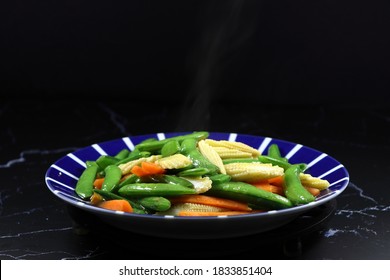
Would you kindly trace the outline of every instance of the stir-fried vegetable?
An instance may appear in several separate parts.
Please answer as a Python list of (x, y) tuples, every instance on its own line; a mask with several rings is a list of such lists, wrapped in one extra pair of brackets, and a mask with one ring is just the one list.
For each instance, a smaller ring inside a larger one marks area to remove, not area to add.
[(258, 150), (242, 142), (209, 139), (209, 132), (202, 131), (160, 140), (156, 139), (148, 139), (136, 145), (132, 151), (124, 149), (112, 156), (108, 155), (101, 156), (95, 161), (86, 161), (86, 167), (75, 187), (76, 194), (93, 205), (107, 209), (141, 214), (191, 216), (211, 216), (248, 214), (277, 209), (283, 209), (312, 202), (319, 193), (329, 187), (329, 182), (306, 173), (306, 163), (293, 164), (283, 157), (277, 145), (273, 144), (269, 146), (267, 154), (262, 155)]

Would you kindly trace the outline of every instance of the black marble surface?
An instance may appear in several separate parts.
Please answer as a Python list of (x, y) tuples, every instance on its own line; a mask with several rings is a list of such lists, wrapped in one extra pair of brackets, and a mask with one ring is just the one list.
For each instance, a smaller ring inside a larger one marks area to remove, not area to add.
[[(107, 99), (103, 97), (81, 102), (75, 97), (60, 97), (56, 99), (4, 99), (0, 104), (0, 259), (202, 259), (390, 259), (390, 191), (388, 178), (390, 173), (390, 106), (385, 104), (279, 105), (255, 104), (249, 100), (241, 103), (214, 101), (206, 102), (204, 106), (183, 108), (182, 103), (163, 100), (153, 103), (144, 101)], [(115, 229), (84, 212), (70, 207), (53, 195), (45, 185), (44, 176), (50, 164), (68, 153), (88, 145), (121, 137), (148, 133), (196, 130), (245, 133), (279, 138), (309, 146), (329, 154), (345, 165), (350, 174), (351, 181), (346, 190), (333, 201), (300, 217), (292, 223), (271, 232), (239, 238), (218, 240), (177, 240), (140, 236)], [(190, 251), (183, 249), (184, 245), (194, 249)]]

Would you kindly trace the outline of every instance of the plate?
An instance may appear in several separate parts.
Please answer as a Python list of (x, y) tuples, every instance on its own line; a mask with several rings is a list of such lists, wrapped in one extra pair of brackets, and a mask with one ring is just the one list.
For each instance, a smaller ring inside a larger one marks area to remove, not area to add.
[(113, 155), (125, 148), (134, 149), (134, 146), (146, 139), (153, 138), (162, 139), (185, 134), (190, 132), (169, 132), (125, 137), (91, 145), (66, 155), (50, 165), (45, 175), (45, 181), (48, 188), (54, 195), (66, 203), (84, 210), (96, 215), (104, 222), (120, 229), (140, 234), (159, 237), (194, 239), (228, 238), (255, 234), (271, 230), (289, 223), (298, 216), (335, 198), (346, 189), (350, 180), (348, 170), (339, 162), (327, 154), (303, 145), (269, 137), (233, 133), (209, 132), (209, 139), (243, 142), (257, 149), (263, 154), (271, 144), (277, 144), (283, 156), (287, 158), (291, 163), (306, 163), (308, 167), (307, 172), (313, 176), (328, 180), (330, 184), (329, 188), (321, 192), (314, 202), (304, 205), (296, 206), (291, 208), (244, 215), (209, 217), (188, 217), (144, 215), (107, 210), (91, 205), (77, 196), (74, 191), (78, 178), (86, 167), (85, 162), (89, 160), (95, 160), (102, 155)]

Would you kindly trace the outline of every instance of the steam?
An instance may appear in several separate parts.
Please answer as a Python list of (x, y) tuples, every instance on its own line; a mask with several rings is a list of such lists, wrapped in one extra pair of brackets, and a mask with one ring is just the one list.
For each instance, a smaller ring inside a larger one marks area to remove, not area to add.
[(218, 96), (220, 83), (221, 74), (235, 56), (235, 54), (243, 44), (253, 35), (254, 27), (253, 21), (255, 17), (248, 17), (246, 13), (254, 7), (243, 7), (252, 1), (239, 0), (241, 1), (228, 0), (217, 3), (212, 2), (200, 16), (205, 23), (202, 27), (203, 31), (200, 39), (200, 43), (192, 55), (194, 69), (193, 80), (186, 97), (181, 107), (180, 115), (176, 130), (181, 131), (209, 130), (210, 126), (212, 107), (217, 105), (213, 103)]

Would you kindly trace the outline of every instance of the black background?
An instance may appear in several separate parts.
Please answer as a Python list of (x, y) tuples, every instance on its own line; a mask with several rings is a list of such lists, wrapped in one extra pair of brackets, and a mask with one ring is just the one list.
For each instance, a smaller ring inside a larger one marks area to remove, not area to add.
[(175, 1), (140, 0), (122, 1), (87, 1), (83, 0), (51, 1), (14, 0), (0, 2), (1, 57), (0, 66), (0, 89), (3, 97), (18, 97), (23, 95), (44, 100), (53, 96), (79, 99), (82, 95), (88, 98), (155, 101), (166, 100), (193, 103), (195, 98), (201, 96), (209, 101), (220, 101), (228, 100), (261, 104), (266, 103), (357, 103), (368, 102), (380, 104), (388, 100), (389, 84), (389, 1), (235, 1)]

